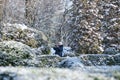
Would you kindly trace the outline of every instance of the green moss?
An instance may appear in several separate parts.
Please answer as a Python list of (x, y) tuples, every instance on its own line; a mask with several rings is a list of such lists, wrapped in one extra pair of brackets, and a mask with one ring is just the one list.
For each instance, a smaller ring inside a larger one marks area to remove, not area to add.
[(36, 40), (31, 38), (32, 39), (28, 39), (26, 43), (28, 45), (31, 47), (36, 48), (38, 43)]
[(94, 80), (101, 80), (99, 78), (95, 77)]
[(119, 72), (115, 72), (117, 73), (114, 73), (114, 76), (116, 80), (120, 80), (120, 73)]
[(44, 47), (46, 48), (42, 49), (42, 53), (45, 54), (50, 54), (50, 48), (48, 47)]
[(6, 35), (2, 35), (2, 39), (4, 40), (8, 40), (7, 39)]

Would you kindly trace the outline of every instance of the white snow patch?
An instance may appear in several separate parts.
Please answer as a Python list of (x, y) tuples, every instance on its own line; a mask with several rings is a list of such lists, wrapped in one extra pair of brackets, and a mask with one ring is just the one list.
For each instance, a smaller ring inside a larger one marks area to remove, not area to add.
[(52, 47), (50, 50), (50, 53), (51, 55), (55, 55), (55, 51)]
[(119, 6), (117, 6), (113, 4), (106, 4), (106, 6), (111, 7), (117, 8)]
[(19, 28), (23, 30), (29, 28), (24, 24), (20, 24), (14, 23), (16, 24), (7, 23), (3, 23), (3, 26), (10, 27), (14, 27)]
[(104, 51), (103, 47), (99, 47), (100, 51), (104, 52), (102, 51)]
[(65, 9), (69, 9), (67, 10), (71, 9), (73, 3), (72, 0), (63, 0)]
[(27, 26), (23, 24), (13, 24), (14, 27), (19, 28), (23, 30), (27, 29)]

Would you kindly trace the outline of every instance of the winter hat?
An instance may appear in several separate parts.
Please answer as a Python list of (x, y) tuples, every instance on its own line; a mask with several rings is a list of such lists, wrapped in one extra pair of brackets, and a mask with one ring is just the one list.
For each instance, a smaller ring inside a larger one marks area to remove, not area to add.
[(63, 43), (62, 42), (58, 42), (59, 45), (63, 45)]

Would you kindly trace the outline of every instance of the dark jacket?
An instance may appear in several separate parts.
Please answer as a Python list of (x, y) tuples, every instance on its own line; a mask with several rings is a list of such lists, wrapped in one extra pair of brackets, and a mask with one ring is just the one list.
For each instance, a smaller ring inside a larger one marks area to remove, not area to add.
[(58, 56), (62, 57), (63, 47), (63, 45), (59, 45), (55, 47), (52, 48), (55, 50), (55, 54), (60, 55)]

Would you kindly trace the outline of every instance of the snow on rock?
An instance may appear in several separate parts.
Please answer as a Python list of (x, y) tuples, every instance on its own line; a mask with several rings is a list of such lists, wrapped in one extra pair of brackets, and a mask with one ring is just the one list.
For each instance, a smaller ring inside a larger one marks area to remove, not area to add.
[(45, 34), (41, 31), (31, 28), (30, 28), (23, 24), (19, 24), (15, 23), (16, 24), (8, 23), (4, 23), (2, 24), (1, 33), (0, 33), (2, 37), (1, 39), (3, 39), (1, 41), (5, 40), (10, 41), (8, 40), (12, 40), (16, 41), (21, 42), (28, 45), (29, 46), (34, 48), (39, 47), (43, 45), (47, 45), (47, 38)]
[(14, 23), (16, 24), (7, 23), (3, 23), (3, 26), (11, 27), (11, 26), (19, 29), (24, 30), (28, 28), (25, 24), (20, 24)]
[(67, 57), (67, 58), (60, 62), (60, 67), (69, 68), (74, 68), (79, 67), (83, 68), (84, 66), (81, 62), (81, 60), (79, 58), (75, 57)]

